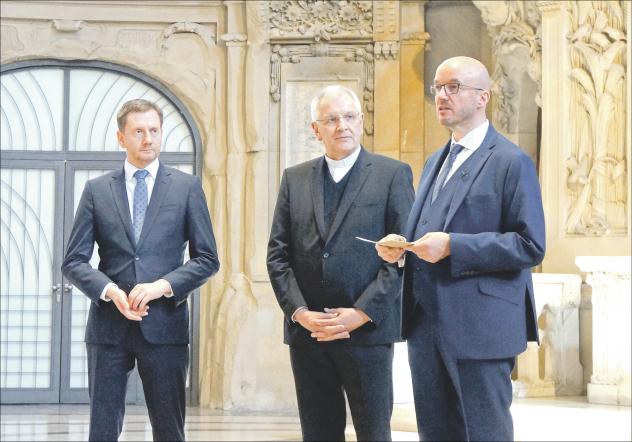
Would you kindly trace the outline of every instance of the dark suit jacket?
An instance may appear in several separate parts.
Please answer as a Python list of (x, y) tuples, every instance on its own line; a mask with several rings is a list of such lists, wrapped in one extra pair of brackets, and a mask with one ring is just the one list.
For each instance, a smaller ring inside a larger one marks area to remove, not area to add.
[[(436, 286), (427, 288), (436, 292), (438, 330), (448, 350), (458, 358), (488, 359), (510, 357), (521, 353), (526, 347), (527, 340), (538, 340), (537, 327), (531, 268), (543, 260), (545, 249), (545, 226), (538, 178), (532, 161), (521, 149), (501, 135), (491, 125), (482, 144), (461, 168), (450, 178), (460, 180), (450, 206), (442, 231), (450, 233), (451, 252), (449, 269), (437, 278)], [(416, 240), (413, 236), (425, 198), (429, 197), (434, 178), (449, 150), (449, 144), (428, 158), (421, 178), (416, 198), (406, 228), (407, 240)], [(407, 259), (404, 275), (404, 304), (409, 306), (413, 304), (411, 259)], [(409, 307), (405, 313), (406, 322), (412, 312)]]
[(364, 311), (373, 320), (351, 333), (350, 344), (367, 345), (391, 343), (400, 339), (400, 293), (401, 278), (396, 265), (384, 263), (377, 255), (372, 244), (356, 240), (355, 236), (377, 240), (389, 233), (402, 232), (413, 200), (412, 174), (409, 166), (401, 162), (370, 153), (363, 149), (350, 172), (349, 180), (329, 232), (325, 231), (323, 185), (324, 156), (284, 170), (274, 216), (268, 248), (268, 270), (273, 288), (285, 316), (284, 342), (293, 345), (309, 344), (315, 341), (302, 326), (291, 321), (292, 314), (301, 306), (307, 306), (310, 310), (321, 311), (326, 307), (355, 307)]
[[(217, 271), (219, 267), (210, 217), (199, 178), (160, 164), (138, 244), (134, 243), (123, 168), (103, 175), (87, 182), (80, 200), (61, 271), (72, 283), (92, 300), (86, 331), (86, 342), (94, 344), (115, 344), (121, 341), (130, 322), (117, 309), (114, 303), (100, 300), (101, 292), (107, 283), (114, 282), (127, 293), (138, 283), (147, 283), (162, 278), (170, 282), (174, 296), (170, 298), (163, 297), (150, 302), (149, 314), (139, 323), (143, 334), (149, 342), (157, 344), (188, 344), (188, 295)], [(96, 242), (100, 259), (98, 269), (93, 269), (89, 263)], [(188, 242), (190, 259), (183, 265), (183, 255)]]

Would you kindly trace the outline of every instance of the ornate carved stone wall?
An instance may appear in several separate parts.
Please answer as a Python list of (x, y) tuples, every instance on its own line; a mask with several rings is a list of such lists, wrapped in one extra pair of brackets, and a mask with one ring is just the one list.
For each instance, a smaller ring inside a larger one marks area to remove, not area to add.
[(540, 174), (547, 217), (547, 255), (542, 267), (544, 271), (558, 271), (573, 272), (573, 258), (580, 254), (630, 255), (630, 134), (630, 107), (627, 90), (630, 80), (628, 71), (630, 3), (621, 1), (591, 2), (567, 2), (543, 1), (537, 3), (542, 15), (542, 140)]

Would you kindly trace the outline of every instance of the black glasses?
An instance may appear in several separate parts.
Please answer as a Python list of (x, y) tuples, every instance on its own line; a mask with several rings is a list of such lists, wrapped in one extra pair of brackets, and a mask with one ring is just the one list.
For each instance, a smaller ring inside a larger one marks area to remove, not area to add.
[(430, 91), (433, 96), (439, 95), (442, 89), (446, 90), (445, 91), (446, 95), (453, 95), (458, 94), (461, 88), (472, 89), (482, 91), (486, 90), (484, 89), (470, 86), (459, 83), (447, 83), (445, 84), (436, 84), (430, 86)]

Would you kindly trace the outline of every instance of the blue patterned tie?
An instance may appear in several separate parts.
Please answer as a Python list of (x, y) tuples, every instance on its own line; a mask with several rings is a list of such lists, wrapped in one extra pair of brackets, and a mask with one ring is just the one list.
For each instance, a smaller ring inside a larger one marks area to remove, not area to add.
[(149, 172), (143, 169), (135, 171), (134, 176), (136, 179), (136, 184), (134, 192), (133, 211), (133, 230), (135, 242), (138, 243), (142, 229), (148, 203), (148, 192), (145, 180)]
[(444, 186), (448, 175), (452, 167), (457, 156), (462, 150), (464, 147), (458, 144), (453, 144), (450, 149), (447, 161), (445, 165), (441, 170), (438, 176), (434, 186), (431, 201), (433, 204), (440, 191)]

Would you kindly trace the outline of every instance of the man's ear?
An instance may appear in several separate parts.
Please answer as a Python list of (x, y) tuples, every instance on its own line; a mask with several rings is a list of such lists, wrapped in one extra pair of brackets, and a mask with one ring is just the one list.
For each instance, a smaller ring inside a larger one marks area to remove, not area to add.
[(312, 122), (311, 125), (314, 134), (319, 141), (322, 141), (322, 137), (319, 131), (319, 127), (317, 123), (318, 122)]
[(124, 149), (124, 139), (125, 139), (124, 135), (121, 131), (117, 130), (116, 135), (117, 135), (117, 139), (120, 146), (120, 147)]

